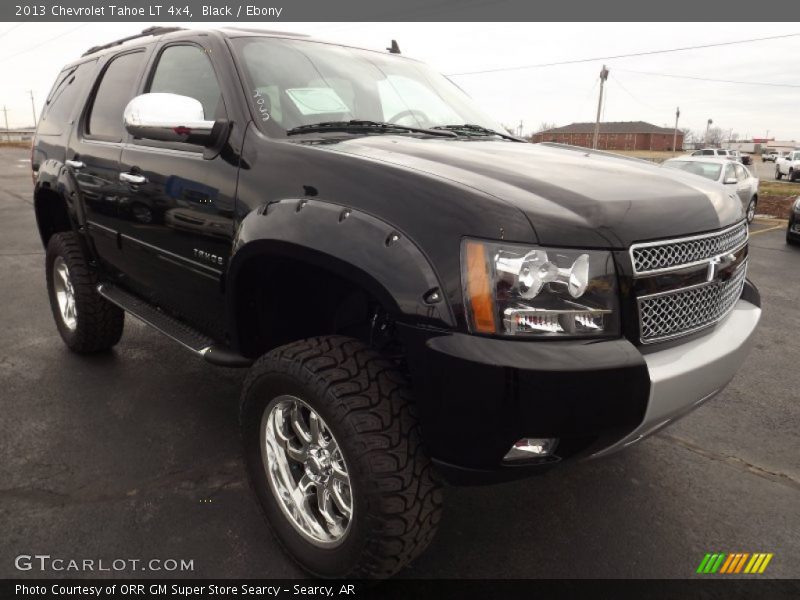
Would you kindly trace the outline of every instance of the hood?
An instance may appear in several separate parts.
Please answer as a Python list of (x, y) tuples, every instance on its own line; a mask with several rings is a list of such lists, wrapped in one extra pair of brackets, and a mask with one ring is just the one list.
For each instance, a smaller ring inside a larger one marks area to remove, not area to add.
[(454, 182), (516, 207), (527, 217), (540, 243), (548, 245), (614, 248), (627, 248), (632, 242), (674, 237), (713, 230), (733, 224), (743, 219), (742, 208), (737, 196), (721, 185), (698, 176), (638, 160), (580, 148), (499, 141), (456, 139), (437, 139), (379, 135), (353, 138), (317, 146), (318, 148), (402, 167)]

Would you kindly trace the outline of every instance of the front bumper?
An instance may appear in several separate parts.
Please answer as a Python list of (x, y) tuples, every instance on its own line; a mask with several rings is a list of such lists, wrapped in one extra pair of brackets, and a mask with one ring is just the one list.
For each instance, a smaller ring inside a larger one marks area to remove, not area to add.
[(629, 446), (665, 427), (720, 392), (735, 375), (749, 352), (755, 330), (761, 316), (761, 308), (745, 300), (739, 300), (730, 315), (716, 328), (708, 334), (680, 345), (652, 353), (644, 356), (651, 382), (647, 408), (644, 418), (637, 428), (616, 443), (593, 453), (592, 458), (609, 454)]
[[(761, 313), (757, 292), (751, 285), (729, 316), (706, 333), (662, 349), (637, 347), (625, 339), (601, 341), (557, 341), (539, 342), (490, 338), (400, 326), (401, 338), (406, 347), (424, 439), (429, 452), (446, 477), (455, 483), (486, 483), (525, 476), (550, 467), (559, 460), (581, 456), (601, 457), (629, 446), (679, 418), (719, 392), (732, 379), (747, 355)], [(503, 463), (503, 457), (515, 442), (524, 437), (556, 437), (560, 440), (554, 457), (518, 463)]]

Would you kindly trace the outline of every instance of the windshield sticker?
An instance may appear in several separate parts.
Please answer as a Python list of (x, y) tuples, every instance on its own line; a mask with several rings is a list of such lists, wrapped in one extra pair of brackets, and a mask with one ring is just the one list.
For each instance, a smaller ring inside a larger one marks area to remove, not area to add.
[(256, 106), (256, 108), (261, 116), (263, 122), (269, 121), (270, 117), (268, 110), (269, 105), (265, 97), (258, 88), (254, 92), (254, 99)]
[(337, 113), (350, 112), (347, 106), (334, 89), (326, 87), (315, 87), (313, 88), (295, 88), (286, 90), (287, 95), (303, 115), (311, 115), (329, 113)]

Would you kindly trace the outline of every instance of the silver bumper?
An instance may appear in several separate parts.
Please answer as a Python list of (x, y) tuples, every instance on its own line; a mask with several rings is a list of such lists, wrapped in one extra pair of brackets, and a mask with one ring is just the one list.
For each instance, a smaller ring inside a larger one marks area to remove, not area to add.
[(634, 431), (618, 442), (593, 454), (592, 458), (602, 456), (618, 451), (639, 441), (678, 419), (718, 393), (726, 386), (736, 373), (748, 354), (761, 313), (760, 308), (740, 298), (730, 314), (708, 334), (680, 345), (643, 356), (649, 371), (651, 383), (649, 401), (643, 421)]

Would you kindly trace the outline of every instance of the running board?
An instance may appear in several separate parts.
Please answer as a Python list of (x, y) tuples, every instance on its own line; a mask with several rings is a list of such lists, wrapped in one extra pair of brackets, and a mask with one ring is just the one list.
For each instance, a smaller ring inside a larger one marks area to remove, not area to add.
[(103, 297), (146, 324), (150, 326), (211, 363), (219, 366), (234, 367), (246, 367), (251, 365), (253, 361), (233, 352), (229, 348), (216, 344), (211, 338), (206, 336), (174, 317), (162, 311), (140, 298), (120, 288), (108, 283), (102, 283), (97, 286), (97, 292)]

